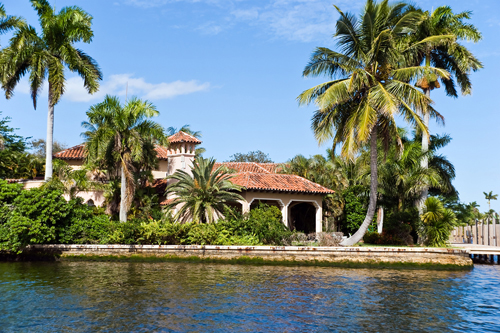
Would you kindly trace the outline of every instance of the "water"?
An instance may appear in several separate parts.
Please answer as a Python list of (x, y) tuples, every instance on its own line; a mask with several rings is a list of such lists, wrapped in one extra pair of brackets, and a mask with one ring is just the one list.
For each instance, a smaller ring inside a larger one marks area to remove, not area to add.
[(477, 265), (472, 271), (454, 272), (415, 270), (353, 269), (318, 267), (293, 267), (176, 263), (144, 263), (63, 262), (59, 263), (0, 263), (0, 332), (143, 332), (147, 331), (204, 332), (322, 332), (326, 331), (349, 332), (451, 332), (500, 332), (500, 266)]

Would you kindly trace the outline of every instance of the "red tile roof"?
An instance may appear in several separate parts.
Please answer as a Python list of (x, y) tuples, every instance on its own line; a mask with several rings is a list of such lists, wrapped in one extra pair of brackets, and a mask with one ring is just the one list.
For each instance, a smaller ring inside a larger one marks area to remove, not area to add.
[(157, 158), (160, 160), (167, 160), (168, 158), (168, 148), (163, 146), (157, 145), (156, 144), (155, 149), (157, 153)]
[(243, 187), (247, 190), (263, 190), (267, 191), (290, 192), (308, 193), (317, 194), (327, 194), (334, 193), (334, 191), (306, 179), (296, 175), (283, 174), (265, 173), (241, 172), (235, 174), (231, 181), (232, 182)]
[(215, 163), (213, 168), (217, 168), (221, 166), (224, 166), (228, 168), (237, 172), (250, 172), (265, 173), (269, 173), (269, 171), (265, 168), (261, 166), (257, 163), (251, 162), (225, 162), (221, 163)]
[[(84, 151), (85, 144), (81, 144), (67, 149), (54, 154), (54, 158), (65, 160), (81, 160), (85, 158), (85, 149)], [(156, 145), (155, 148), (157, 155), (158, 159), (162, 160), (166, 160), (168, 158), (168, 154), (167, 147)]]
[(182, 131), (180, 131), (176, 133), (168, 138), (169, 142), (172, 143), (180, 143), (184, 142), (189, 143), (201, 144), (202, 142), (195, 137), (186, 133)]
[(55, 158), (66, 160), (82, 159), (85, 157), (84, 152), (84, 150), (85, 144), (82, 144), (75, 146), (59, 152), (55, 154), (54, 155)]
[(277, 163), (267, 163), (245, 162), (223, 162), (221, 163), (215, 163), (214, 168), (220, 167), (221, 166), (225, 166), (229, 169), (231, 169), (237, 172), (245, 172), (268, 173), (275, 173), (280, 169), (281, 164)]

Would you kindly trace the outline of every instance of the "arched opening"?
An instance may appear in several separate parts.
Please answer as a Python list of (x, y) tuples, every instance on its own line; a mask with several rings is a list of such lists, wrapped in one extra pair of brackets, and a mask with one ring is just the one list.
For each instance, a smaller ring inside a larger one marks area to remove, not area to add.
[(250, 210), (251, 210), (258, 207), (259, 205), (264, 204), (270, 206), (274, 206), (281, 210), (282, 206), (281, 202), (277, 200), (258, 199), (257, 199), (253, 201), (250, 206)]
[(87, 202), (87, 205), (90, 207), (94, 207), (95, 205), (94, 201), (91, 199), (90, 198)]
[(317, 208), (311, 203), (307, 202), (302, 202), (291, 205), (290, 212), (289, 218), (290, 228), (306, 234), (312, 233), (316, 231), (316, 212)]

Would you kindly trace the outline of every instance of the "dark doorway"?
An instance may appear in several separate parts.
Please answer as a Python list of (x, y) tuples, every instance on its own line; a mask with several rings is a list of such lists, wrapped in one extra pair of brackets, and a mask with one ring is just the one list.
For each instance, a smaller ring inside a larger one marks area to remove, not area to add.
[(292, 230), (296, 230), (302, 232), (306, 234), (312, 233), (316, 231), (316, 208), (313, 204), (309, 203), (299, 203), (291, 207), (290, 212), (290, 221)]

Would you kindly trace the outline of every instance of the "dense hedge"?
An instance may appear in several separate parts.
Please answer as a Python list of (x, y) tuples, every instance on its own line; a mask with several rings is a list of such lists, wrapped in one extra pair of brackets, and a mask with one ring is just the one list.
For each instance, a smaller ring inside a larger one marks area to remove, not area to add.
[(58, 190), (40, 189), (22, 190), (21, 184), (10, 184), (0, 179), (0, 250), (19, 251), (27, 245), (52, 243), (71, 244), (145, 244), (252, 245), (262, 244), (271, 245), (283, 245), (290, 237), (292, 233), (281, 221), (282, 217), (279, 209), (272, 206), (261, 206), (244, 215), (228, 210), (224, 219), (212, 224), (176, 223), (168, 215), (159, 220), (147, 219), (132, 219), (124, 223), (110, 219), (100, 208), (86, 206), (79, 198), (67, 202)]

